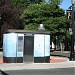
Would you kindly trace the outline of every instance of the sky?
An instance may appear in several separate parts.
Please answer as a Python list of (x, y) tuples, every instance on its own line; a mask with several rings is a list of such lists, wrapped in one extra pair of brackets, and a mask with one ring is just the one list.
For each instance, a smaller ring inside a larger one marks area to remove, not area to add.
[(71, 5), (71, 0), (63, 0), (63, 1), (60, 6), (62, 8), (66, 11), (72, 4)]
[[(61, 9), (62, 7), (65, 11), (65, 13), (67, 9), (68, 11), (68, 9), (72, 4), (71, 5), (71, 0), (62, 0), (64, 1), (60, 4), (62, 5), (59, 5)], [(49, 0), (45, 0), (47, 1)]]

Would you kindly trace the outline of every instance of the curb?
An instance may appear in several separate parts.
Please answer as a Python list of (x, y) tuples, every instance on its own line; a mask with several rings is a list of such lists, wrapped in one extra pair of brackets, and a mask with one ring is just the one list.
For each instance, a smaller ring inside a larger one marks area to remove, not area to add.
[(61, 59), (59, 58), (66, 60), (62, 62), (48, 63), (8, 63), (0, 64), (0, 68), (2, 71), (15, 70), (23, 70), (27, 69), (25, 70), (36, 69), (51, 69), (64, 68), (70, 68), (74, 67), (75, 69), (75, 61), (69, 61), (69, 59), (65, 57), (53, 56), (51, 56), (52, 60), (55, 59), (53, 60), (57, 59)]
[(57, 63), (31, 63), (27, 64), (23, 63), (18, 63), (14, 64), (16, 63), (8, 64), (4, 64), (0, 65), (0, 69), (3, 71), (14, 70), (29, 70), (34, 69), (32, 70), (37, 69), (51, 69), (64, 68), (73, 68), (74, 67), (75, 69), (75, 60), (74, 62), (68, 61), (70, 62)]
[(51, 56), (52, 61), (49, 62), (52, 63), (62, 63), (70, 60), (68, 59), (70, 58), (65, 57), (53, 56)]

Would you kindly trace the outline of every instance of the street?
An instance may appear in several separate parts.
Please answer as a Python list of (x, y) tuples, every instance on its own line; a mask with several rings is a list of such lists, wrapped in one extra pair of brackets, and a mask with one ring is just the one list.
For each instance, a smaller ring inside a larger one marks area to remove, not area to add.
[(1, 74), (0, 75), (75, 75), (75, 68), (64, 68), (60, 69), (46, 69), (32, 70), (22, 70), (8, 71), (1, 71)]

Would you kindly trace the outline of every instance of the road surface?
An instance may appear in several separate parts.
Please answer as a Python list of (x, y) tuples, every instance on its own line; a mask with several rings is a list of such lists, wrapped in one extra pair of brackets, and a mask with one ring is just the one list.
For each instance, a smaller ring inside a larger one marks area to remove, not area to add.
[(75, 68), (64, 68), (60, 69), (47, 69), (33, 70), (21, 70), (7, 71), (1, 71), (1, 74), (0, 75), (75, 75)]

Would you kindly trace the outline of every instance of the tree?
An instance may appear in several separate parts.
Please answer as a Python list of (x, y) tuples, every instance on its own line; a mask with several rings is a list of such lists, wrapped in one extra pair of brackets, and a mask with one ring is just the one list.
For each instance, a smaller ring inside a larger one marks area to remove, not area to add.
[(6, 24), (4, 23), (9, 24), (10, 27), (15, 28), (20, 28), (21, 27), (22, 29), (22, 24), (20, 27), (21, 22), (20, 24), (21, 20), (19, 17), (19, 13), (18, 15), (19, 12), (15, 9), (13, 8), (11, 0), (3, 0), (5, 1), (2, 0), (1, 3), (2, 1), (1, 5), (2, 3), (1, 8), (1, 15), (2, 25)]
[(32, 4), (40, 4), (41, 2), (53, 4), (57, 4), (56, 5), (61, 3), (63, 1), (61, 0), (12, 0), (13, 6), (15, 6), (17, 9), (20, 15), (22, 14), (24, 9), (28, 7), (27, 6), (31, 5)]
[(28, 8), (26, 7), (32, 4), (36, 3), (36, 4), (41, 2), (45, 2), (45, 0), (12, 0), (13, 6), (15, 6), (18, 10), (20, 13), (20, 15), (23, 11), (23, 9)]
[(46, 0), (30, 0), (31, 3), (35, 3), (46, 2)]
[[(12, 4), (11, 0), (1, 0), (0, 3), (1, 1), (0, 9), (0, 13), (1, 17), (0, 22), (1, 36), (0, 36), (2, 39), (2, 34), (6, 32), (7, 32), (8, 29), (23, 29), (22, 20), (21, 21), (19, 13), (12, 5)], [(0, 39), (0, 41), (1, 41), (1, 40)]]
[[(53, 21), (57, 21), (58, 17), (60, 21), (61, 15), (63, 17), (65, 16), (64, 11), (63, 9), (61, 9), (57, 5), (54, 5), (54, 4), (44, 4), (44, 3), (41, 3), (41, 4), (34, 4), (29, 6), (27, 9), (25, 9), (22, 15), (21, 18), (23, 18), (25, 22), (26, 25), (28, 25), (32, 23), (32, 25), (35, 25), (33, 23), (35, 23), (35, 24), (40, 24), (40, 23), (43, 23), (47, 25), (49, 24), (50, 25), (50, 24), (53, 24), (54, 22)], [(56, 26), (58, 25), (58, 21)], [(50, 26), (49, 27), (47, 26), (50, 29)], [(51, 19), (49, 20), (49, 19)], [(52, 22), (51, 22), (52, 21)], [(49, 22), (49, 23), (48, 22)], [(55, 23), (56, 23), (56, 22)]]
[(30, 3), (30, 0), (12, 0), (13, 5), (18, 8), (20, 9), (24, 9), (23, 8), (25, 9)]
[(47, 0), (48, 2), (49, 3), (58, 5), (62, 3), (61, 2), (64, 0)]
[(39, 4), (33, 4), (27, 7), (28, 8), (24, 10), (22, 15), (21, 16), (21, 17), (24, 21), (24, 26), (27, 31), (27, 29), (30, 30), (38, 30), (39, 24), (44, 24), (44, 25), (46, 29), (46, 31), (51, 31), (53, 34), (55, 36), (59, 34), (60, 36), (60, 34), (64, 36), (67, 34), (65, 34), (66, 32), (66, 17), (63, 9), (61, 9), (58, 5), (54, 4), (49, 4), (41, 3)]

